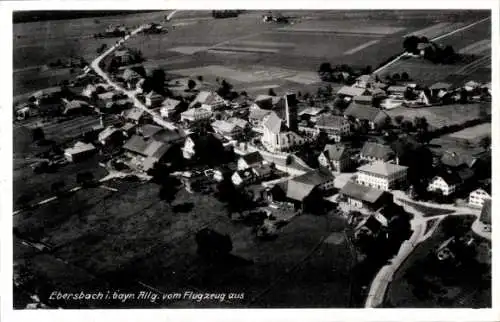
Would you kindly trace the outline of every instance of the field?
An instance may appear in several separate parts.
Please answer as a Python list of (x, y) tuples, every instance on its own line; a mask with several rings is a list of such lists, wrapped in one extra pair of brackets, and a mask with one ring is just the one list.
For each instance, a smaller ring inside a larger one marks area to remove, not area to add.
[(439, 106), (422, 108), (409, 108), (401, 107), (385, 111), (393, 120), (397, 116), (401, 115), (406, 120), (413, 121), (415, 117), (425, 117), (427, 120), (431, 128), (437, 129), (446, 126), (462, 124), (467, 121), (476, 119), (480, 117), (485, 110), (487, 114), (491, 114), (491, 105), (485, 106), (478, 103), (464, 105), (456, 104)]
[[(168, 34), (133, 37), (126, 45), (140, 49), (148, 61), (145, 65), (150, 69), (159, 68), (170, 70), (189, 69), (212, 65), (239, 70), (259, 65), (263, 68), (282, 68), (298, 74), (302, 72), (315, 73), (320, 63), (327, 61), (337, 64), (349, 64), (364, 67), (368, 65), (376, 66), (384, 60), (401, 51), (401, 42), (404, 35), (436, 24), (436, 20), (453, 21), (457, 19), (464, 23), (475, 20), (485, 13), (431, 12), (415, 12), (410, 14), (402, 11), (358, 12), (332, 11), (289, 11), (290, 15), (296, 17), (296, 23), (288, 26), (262, 23), (261, 16), (264, 12), (247, 12), (237, 18), (225, 19), (210, 19), (210, 12), (180, 11), (167, 26)], [(69, 71), (50, 70), (40, 71), (36, 70), (59, 56), (66, 57), (72, 54), (82, 56), (89, 61), (95, 57), (97, 48), (104, 43), (113, 43), (116, 39), (93, 39), (91, 35), (104, 29), (107, 25), (119, 22), (131, 27), (144, 22), (154, 21), (161, 22), (166, 12), (154, 12), (118, 17), (91, 18), (19, 24), (14, 25), (14, 95), (53, 85), (69, 76)], [(273, 78), (270, 83), (289, 86), (295, 84), (300, 90), (318, 82), (313, 76), (299, 76)], [(256, 82), (247, 84), (249, 88), (269, 85)], [(268, 88), (262, 88), (258, 93), (266, 92)]]
[(445, 65), (435, 64), (421, 59), (413, 58), (400, 60), (379, 73), (381, 77), (398, 73), (407, 72), (413, 81), (429, 86), (440, 81), (449, 82), (455, 85), (460, 86), (467, 81), (472, 80), (483, 82), (491, 82), (491, 21), (487, 20), (476, 25), (468, 29), (438, 40), (437, 43), (442, 44), (444, 46), (451, 45), (458, 53), (469, 56), (466, 59), (452, 65)]
[(484, 137), (489, 136), (491, 136), (491, 123), (486, 123), (484, 124), (479, 125), (472, 127), (470, 127), (460, 131), (456, 132), (450, 134), (450, 137), (459, 139), (468, 140), (479, 140)]
[[(441, 222), (432, 236), (417, 246), (415, 250), (400, 268), (389, 285), (384, 305), (388, 307), (409, 308), (482, 308), (491, 307), (491, 266), (482, 263), (478, 260), (469, 265), (465, 265), (461, 267), (447, 267), (436, 260), (434, 250), (451, 235), (443, 228), (445, 223), (458, 218), (454, 216), (449, 216)], [(461, 216), (460, 221), (471, 220), (466, 216)], [(481, 241), (478, 248), (486, 241)]]
[[(80, 191), (68, 198), (53, 202), (30, 212), (22, 213), (14, 217), (14, 225), (21, 235), (46, 243), (52, 250), (44, 259), (58, 258), (68, 265), (68, 269), (78, 269), (96, 281), (105, 281), (124, 290), (134, 289), (140, 283), (164, 292), (191, 290), (244, 293), (244, 300), (223, 303), (165, 302), (160, 306), (223, 306), (230, 307), (260, 305), (277, 307), (291, 303), (298, 306), (342, 307), (346, 305), (348, 276), (349, 251), (342, 236), (343, 220), (332, 216), (315, 216), (305, 215), (297, 217), (283, 229), (276, 240), (265, 242), (256, 240), (250, 227), (230, 221), (222, 204), (210, 196), (194, 196), (181, 189), (171, 207), (158, 199), (158, 186), (151, 184), (128, 183), (115, 181), (106, 184), (118, 189), (119, 193), (99, 188), (91, 188)], [(223, 263), (207, 263), (197, 256), (194, 235), (203, 226), (230, 235), (233, 245), (232, 255)], [(310, 269), (315, 269), (318, 273), (317, 291), (307, 295), (299, 291), (310, 287)], [(24, 254), (22, 249), (15, 249), (14, 253), (37, 264), (40, 258), (37, 254)], [(293, 278), (296, 290), (284, 293), (288, 278)], [(173, 212), (174, 205), (187, 205), (182, 212)], [(325, 238), (337, 231), (341, 238)], [(58, 268), (50, 265), (53, 270), (64, 270), (64, 265)], [(60, 285), (62, 291), (71, 285)], [(326, 288), (322, 283), (328, 283)]]

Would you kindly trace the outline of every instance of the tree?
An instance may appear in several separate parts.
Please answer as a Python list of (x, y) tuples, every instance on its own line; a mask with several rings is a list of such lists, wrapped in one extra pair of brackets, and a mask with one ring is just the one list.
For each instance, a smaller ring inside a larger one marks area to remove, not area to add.
[(413, 125), (411, 121), (407, 120), (406, 120), (402, 122), (401, 125), (402, 130), (407, 133), (411, 132), (413, 129)]
[(385, 129), (390, 129), (392, 125), (392, 120), (390, 116), (386, 116), (384, 119), (384, 121), (382, 125), (382, 128)]
[(412, 35), (413, 36), (405, 37), (405, 38), (403, 42), (403, 47), (405, 51), (416, 54), (417, 52), (418, 43), (422, 41), (419, 38), (419, 37)]
[(397, 115), (394, 119), (397, 125), (400, 126), (401, 126), (404, 118), (402, 115)]
[(488, 137), (484, 137), (480, 140), (479, 144), (482, 148), (486, 150), (487, 149), (489, 149), (491, 145), (491, 138), (487, 136)]
[(165, 201), (170, 205), (175, 199), (175, 198), (177, 191), (173, 186), (169, 185), (163, 185), (160, 190), (159, 193), (159, 195), (160, 199)]
[(410, 80), (409, 79), (409, 74), (407, 72), (403, 72), (401, 75), (401, 80), (406, 81)]
[(192, 91), (196, 86), (196, 82), (194, 80), (190, 79), (189, 80), (187, 84), (189, 91)]
[(272, 89), (274, 88), (269, 88), (268, 93), (268, 95), (272, 96), (276, 96), (276, 94), (274, 90)]
[(222, 80), (221, 85), (217, 92), (221, 97), (226, 98), (231, 94), (231, 89), (232, 91), (233, 86), (225, 80)]
[(397, 81), (401, 79), (400, 74), (398, 73), (394, 73), (392, 76), (392, 80), (393, 80)]
[(34, 142), (44, 140), (45, 138), (45, 134), (42, 128), (41, 127), (37, 127), (32, 130), (32, 137)]
[(200, 75), (198, 76), (197, 77), (198, 81), (202, 82), (203, 81), (203, 77), (204, 76)]
[(416, 129), (422, 132), (427, 132), (429, 125), (427, 119), (424, 117), (415, 117), (414, 120), (414, 125)]

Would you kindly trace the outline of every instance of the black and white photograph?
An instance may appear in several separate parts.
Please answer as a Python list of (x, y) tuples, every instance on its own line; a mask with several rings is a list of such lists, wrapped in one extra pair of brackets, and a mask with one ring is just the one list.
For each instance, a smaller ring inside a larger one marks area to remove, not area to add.
[(196, 9), (76, 10), (12, 10), (12, 80), (11, 120), (6, 120), (12, 127), (12, 197), (12, 259), (12, 295), (12, 311), (88, 309), (352, 309), (375, 308), (492, 309), (492, 281), (492, 114), (494, 75), (493, 34), (500, 30), (493, 8), (411, 9), (300, 9), (292, 9)]

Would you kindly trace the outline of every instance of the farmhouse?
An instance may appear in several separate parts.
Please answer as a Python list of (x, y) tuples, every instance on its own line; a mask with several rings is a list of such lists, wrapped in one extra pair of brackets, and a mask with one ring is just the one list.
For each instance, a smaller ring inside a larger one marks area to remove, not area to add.
[(452, 88), (452, 84), (448, 83), (441, 82), (437, 82), (429, 87), (431, 94), (433, 97), (437, 97), (439, 93), (446, 93)]
[(107, 145), (117, 144), (117, 145), (122, 143), (125, 136), (124, 137), (123, 131), (119, 128), (112, 126), (108, 126), (102, 131), (98, 134), (98, 140), (100, 144), (104, 146)]
[(320, 133), (322, 132), (326, 134), (328, 138), (335, 141), (335, 142), (339, 142), (346, 137), (350, 136), (350, 124), (348, 120), (342, 116), (338, 116), (329, 114), (322, 114), (318, 119), (315, 125), (315, 128), (318, 129)]
[(212, 116), (212, 112), (209, 110), (205, 108), (201, 107), (197, 108), (191, 108), (181, 113), (181, 120), (182, 122), (191, 123), (195, 123), (204, 121), (208, 121)]
[(237, 168), (239, 170), (243, 170), (261, 165), (264, 161), (261, 154), (260, 153), (256, 151), (242, 156), (238, 159)]
[(469, 194), (469, 205), (473, 207), (482, 208), (483, 205), (485, 201), (491, 199), (491, 186), (490, 184), (486, 184), (476, 189)]
[(169, 118), (177, 114), (181, 110), (182, 106), (182, 102), (171, 98), (166, 98), (163, 102), (160, 108), (160, 114), (162, 118)]
[(323, 108), (313, 107), (309, 107), (305, 109), (298, 113), (298, 115), (300, 118), (300, 119), (313, 122), (316, 122), (318, 118), (324, 111), (324, 109)]
[(326, 168), (333, 172), (344, 172), (352, 166), (352, 162), (350, 153), (348, 149), (345, 145), (341, 144), (327, 144), (323, 150), (323, 151), (318, 157), (318, 161), (321, 166)]
[(145, 138), (138, 135), (134, 135), (124, 144), (123, 148), (126, 152), (126, 155), (131, 158), (131, 162), (138, 170), (147, 171), (153, 168), (154, 164), (165, 158), (169, 151), (171, 151), (172, 145), (167, 143), (158, 141), (154, 139)]
[(148, 116), (145, 112), (145, 111), (139, 108), (135, 107), (132, 108), (123, 112), (122, 111), (122, 115), (126, 121), (136, 124), (143, 123), (146, 119)]
[(476, 164), (477, 158), (474, 157), (466, 153), (458, 153), (454, 151), (447, 151), (445, 152), (444, 152), (440, 160), (441, 163), (445, 166), (456, 169), (459, 168), (464, 167), (471, 168)]
[(407, 89), (407, 86), (395, 85), (391, 85), (393, 86), (389, 86), (386, 91), (389, 96), (395, 98), (400, 98), (400, 99), (404, 98), (404, 94)]
[(127, 68), (123, 71), (122, 78), (125, 82), (128, 89), (135, 89), (140, 80), (144, 78), (136, 71), (131, 68)]
[(373, 211), (379, 209), (391, 200), (391, 194), (385, 191), (354, 183), (349, 181), (344, 186), (341, 190), (340, 193), (341, 196), (346, 199), (348, 204), (356, 208), (364, 208)]
[(408, 167), (390, 163), (378, 161), (376, 161), (370, 164), (367, 164), (358, 168), (357, 177), (357, 183), (367, 186), (386, 191), (400, 187), (404, 187), (407, 183), (407, 173)]
[(388, 115), (380, 109), (374, 107), (368, 106), (361, 106), (357, 104), (351, 104), (344, 112), (344, 116), (348, 118), (353, 118), (357, 122), (366, 122), (371, 130), (375, 130), (377, 128), (381, 127), (384, 123)]
[(236, 186), (240, 186), (247, 185), (253, 183), (257, 180), (257, 178), (252, 168), (248, 168), (250, 169), (243, 170), (239, 170), (235, 172), (234, 173), (231, 177), (231, 179), (232, 183)]
[(218, 182), (220, 182), (226, 179), (230, 179), (232, 175), (237, 169), (237, 165), (234, 162), (221, 166), (214, 169), (213, 179), (217, 181)]
[(62, 112), (63, 115), (68, 115), (80, 113), (84, 112), (86, 109), (88, 112), (89, 105), (87, 102), (79, 100), (73, 100), (69, 101), (65, 99), (62, 99), (64, 108)]
[(386, 162), (394, 159), (396, 155), (392, 148), (389, 146), (374, 142), (366, 142), (363, 146), (360, 155), (360, 160), (375, 161), (379, 161)]
[(162, 103), (164, 99), (164, 97), (158, 93), (154, 91), (152, 91), (145, 95), (145, 103), (147, 107), (152, 108), (159, 107)]
[(215, 132), (223, 136), (231, 139), (236, 137), (242, 134), (243, 132), (243, 128), (242, 128), (236, 124), (229, 121), (223, 120), (217, 120), (213, 122), (212, 121), (211, 125)]
[(383, 229), (387, 227), (388, 223), (384, 217), (380, 215), (370, 215), (366, 217), (358, 224), (354, 230), (354, 235), (356, 239), (360, 237), (361, 234), (366, 235), (375, 238), (381, 233), (382, 233)]
[(71, 162), (78, 162), (83, 160), (93, 155), (96, 151), (96, 150), (95, 146), (90, 143), (84, 143), (79, 141), (72, 147), (64, 150), (64, 154), (67, 160)]
[(358, 105), (363, 105), (372, 106), (373, 96), (371, 95), (360, 95), (362, 96), (357, 96), (353, 97), (353, 103), (360, 104)]
[(338, 96), (347, 100), (351, 100), (352, 98), (356, 96), (368, 95), (371, 93), (367, 89), (359, 87), (343, 86), (337, 93)]
[(296, 133), (289, 130), (288, 128), (278, 116), (273, 112), (265, 119), (263, 126), (263, 135), (261, 139), (262, 144), (271, 152), (287, 151), (295, 148), (304, 144), (306, 140), (300, 136)]
[(220, 95), (215, 92), (211, 91), (201, 91), (196, 97), (189, 105), (190, 109), (195, 107), (199, 105), (207, 110), (212, 112), (223, 108), (226, 106), (226, 102)]
[(468, 169), (463, 169), (460, 171), (453, 170), (449, 168), (447, 169), (441, 169), (438, 173), (430, 182), (427, 188), (428, 191), (434, 192), (439, 194), (443, 196), (449, 196), (453, 194), (457, 191), (473, 176), (473, 172)]
[(185, 139), (184, 144), (182, 148), (183, 158), (190, 160), (197, 160), (202, 161), (206, 163), (214, 163), (221, 164), (220, 160), (224, 158), (224, 154), (225, 150), (223, 145), (221, 141), (213, 134), (199, 135), (201, 134), (191, 134)]
[(357, 77), (354, 84), (352, 85), (355, 87), (364, 88), (362, 89), (370, 88), (372, 87), (372, 83), (373, 85), (376, 81), (373, 75), (362, 75), (358, 77)]

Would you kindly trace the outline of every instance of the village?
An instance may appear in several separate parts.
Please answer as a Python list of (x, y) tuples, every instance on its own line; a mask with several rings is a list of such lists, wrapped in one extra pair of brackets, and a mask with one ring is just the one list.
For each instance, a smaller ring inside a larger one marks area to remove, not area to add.
[[(127, 46), (128, 39), (147, 33), (166, 33), (160, 24), (150, 23), (134, 29), (123, 26), (109, 28), (94, 37), (121, 37), (114, 45), (101, 48), (101, 54), (75, 77), (52, 89), (35, 92), (25, 101), (15, 107), (15, 124), (28, 124), (36, 153), (29, 150), (30, 158), (38, 161), (31, 165), (31, 177), (60, 173), (76, 178), (77, 188), (69, 186), (65, 177), (46, 182), (48, 195), (35, 197), (28, 194), (18, 195), (14, 201), (16, 214), (31, 211), (54, 200), (68, 198), (79, 190), (107, 184), (105, 180), (114, 179), (142, 182), (153, 182), (160, 186), (159, 198), (172, 205), (180, 188), (195, 198), (215, 197), (227, 206), (230, 221), (249, 223), (256, 239), (271, 243), (280, 238), (281, 232), (288, 223), (305, 214), (319, 216), (329, 214), (346, 220), (345, 234), (352, 243), (358, 258), (376, 258), (375, 262), (404, 260), (406, 247), (413, 249), (436, 229), (437, 223), (452, 213), (474, 215), (471, 231), (452, 237), (432, 250), (440, 262), (459, 258), (472, 243), (491, 240), (491, 142), (490, 133), (492, 84), (471, 78), (455, 83), (438, 80), (429, 85), (412, 80), (411, 72), (403, 69), (386, 76), (375, 70), (320, 64), (317, 72), (323, 83), (315, 93), (269, 90), (267, 94), (252, 95), (244, 91), (238, 92), (230, 82), (222, 77), (208, 86), (202, 75), (195, 77), (172, 78), (161, 68), (144, 68), (148, 58), (137, 49)], [(212, 259), (232, 251), (224, 234), (209, 226), (195, 232), (199, 251)], [(479, 106), (479, 113), (465, 123), (443, 127), (438, 126), (418, 110), (445, 111), (452, 107)], [(446, 52), (446, 60), (455, 53), (419, 38), (405, 41), (406, 56), (400, 59), (423, 60), (438, 59), (433, 50)], [(85, 117), (88, 123), (75, 125), (71, 133), (56, 132), (56, 136), (66, 135), (63, 140), (53, 140), (52, 119), (68, 123)], [(374, 307), (382, 305), (378, 287), (364, 283), (363, 294)], [(484, 135), (472, 136), (475, 141), (452, 135), (477, 128)], [(108, 176), (95, 175), (95, 168), (103, 169)], [(448, 140), (442, 144), (435, 144), (444, 137)]]

